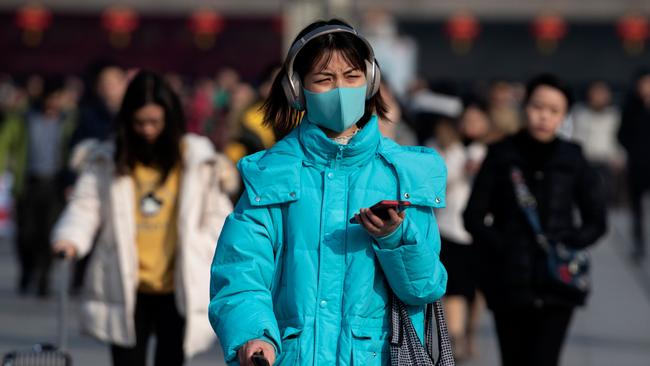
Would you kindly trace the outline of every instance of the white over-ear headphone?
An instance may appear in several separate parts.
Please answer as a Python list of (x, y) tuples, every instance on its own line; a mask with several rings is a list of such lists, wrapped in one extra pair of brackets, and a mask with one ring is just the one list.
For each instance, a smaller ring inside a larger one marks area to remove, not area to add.
[(313, 39), (326, 34), (343, 32), (352, 34), (359, 38), (367, 46), (369, 57), (366, 61), (366, 74), (367, 86), (366, 99), (369, 99), (376, 94), (379, 88), (380, 84), (381, 73), (376, 61), (372, 47), (366, 39), (359, 35), (357, 31), (353, 28), (341, 25), (326, 25), (315, 29), (299, 39), (293, 44), (288, 53), (285, 64), (286, 75), (283, 77), (282, 84), (284, 91), (290, 106), (297, 110), (301, 111), (305, 109), (305, 102), (301, 79), (297, 72), (293, 71), (293, 64), (297, 55), (306, 44)]

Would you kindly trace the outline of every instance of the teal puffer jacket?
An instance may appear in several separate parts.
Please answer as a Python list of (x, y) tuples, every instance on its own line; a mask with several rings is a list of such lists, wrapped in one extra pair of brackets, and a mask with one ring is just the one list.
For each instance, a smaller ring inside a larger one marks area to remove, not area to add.
[[(228, 365), (238, 365), (236, 354), (239, 347), (251, 339), (263, 339), (275, 345), (278, 354), (276, 365), (387, 365), (389, 360), (389, 294), (392, 290), (408, 306), (418, 334), (422, 337), (424, 320), (424, 305), (440, 298), (445, 293), (447, 274), (439, 259), (440, 237), (432, 208), (444, 206), (446, 171), (443, 161), (435, 151), (419, 147), (403, 147), (380, 135), (376, 117), (372, 117), (366, 126), (345, 146), (331, 142), (320, 128), (306, 120), (295, 130), (269, 150), (244, 158), (238, 165), (247, 188), (233, 212), (228, 218), (222, 231), (212, 265), (209, 314), (211, 323), (220, 339)], [(385, 199), (408, 199), (414, 206), (407, 210), (405, 220), (397, 230), (385, 237), (374, 239), (360, 225), (348, 223), (357, 211)]]

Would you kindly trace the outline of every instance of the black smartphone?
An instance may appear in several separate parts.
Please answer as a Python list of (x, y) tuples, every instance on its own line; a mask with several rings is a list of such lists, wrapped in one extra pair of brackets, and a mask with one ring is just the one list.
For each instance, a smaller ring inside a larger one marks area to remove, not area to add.
[[(408, 208), (412, 204), (408, 201), (388, 200), (383, 200), (370, 207), (370, 209), (372, 212), (383, 220), (387, 220), (389, 217), (388, 209), (392, 208), (396, 209), (398, 213)], [(352, 217), (349, 222), (352, 224), (358, 223), (354, 217)]]
[(264, 357), (263, 353), (259, 352), (258, 353), (254, 353), (251, 357), (252, 361), (255, 366), (270, 366), (270, 364), (268, 360)]

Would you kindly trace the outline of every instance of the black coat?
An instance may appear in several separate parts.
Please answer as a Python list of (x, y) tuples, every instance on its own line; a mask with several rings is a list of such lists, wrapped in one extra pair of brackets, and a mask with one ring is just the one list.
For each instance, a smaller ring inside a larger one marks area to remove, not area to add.
[[(548, 237), (576, 248), (584, 248), (592, 244), (606, 232), (605, 197), (601, 183), (586, 161), (578, 145), (559, 139), (547, 144), (542, 144), (532, 139), (525, 131), (489, 147), (488, 154), (476, 179), (464, 216), (466, 229), (472, 234), (479, 257), (479, 282), (490, 308), (549, 304), (575, 306), (584, 302), (555, 292), (549, 285), (544, 253), (535, 241), (533, 232), (516, 200), (513, 185), (510, 179), (512, 166), (518, 166), (523, 172), (525, 181), (538, 202), (538, 210), (544, 231)], [(580, 219), (575, 215), (577, 207)]]

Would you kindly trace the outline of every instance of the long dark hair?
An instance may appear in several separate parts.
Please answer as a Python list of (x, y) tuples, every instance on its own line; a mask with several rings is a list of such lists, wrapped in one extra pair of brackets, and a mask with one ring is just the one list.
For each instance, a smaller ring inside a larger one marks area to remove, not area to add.
[[(323, 57), (327, 57), (323, 65), (327, 64), (332, 55), (332, 51), (339, 51), (344, 59), (351, 65), (366, 73), (366, 61), (369, 57), (369, 52), (364, 42), (353, 34), (340, 32), (341, 33), (332, 33), (320, 36), (308, 42), (300, 51), (295, 59), (293, 67), (302, 80), (309, 72)], [(264, 123), (274, 129), (279, 136), (284, 136), (300, 124), (303, 114), (290, 106), (283, 89), (281, 82), (287, 73), (285, 64), (283, 66), (272, 84), (270, 95), (263, 105), (264, 115)], [(359, 124), (366, 124), (373, 113), (384, 119), (386, 118), (387, 107), (379, 91), (373, 97), (366, 101), (365, 113)], [(297, 36), (292, 44), (316, 28), (328, 25), (340, 25), (352, 27), (347, 23), (337, 19), (326, 21), (317, 21), (304, 28)]]
[[(185, 122), (184, 115), (179, 97), (174, 93), (169, 85), (157, 74), (149, 71), (140, 71), (129, 84), (116, 119), (116, 149), (114, 158), (118, 175), (131, 174), (137, 161), (158, 169), (162, 172), (160, 183), (165, 181), (169, 173), (177, 164), (181, 163), (181, 142), (185, 129)], [(164, 129), (153, 144), (149, 144), (134, 131), (134, 113), (147, 104), (156, 104), (164, 109)]]

